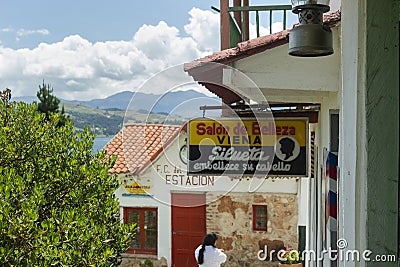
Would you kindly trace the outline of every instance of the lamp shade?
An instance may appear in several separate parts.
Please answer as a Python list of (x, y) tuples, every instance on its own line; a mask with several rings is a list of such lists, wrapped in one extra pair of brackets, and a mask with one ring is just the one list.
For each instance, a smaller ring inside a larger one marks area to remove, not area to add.
[(332, 39), (332, 33), (329, 27), (325, 27), (321, 25), (315, 24), (311, 24), (307, 25), (301, 25), (295, 28), (290, 32), (289, 41), (289, 55), (301, 57), (314, 57), (325, 56), (333, 54)]
[(330, 0), (291, 0), (292, 6), (292, 7), (304, 5), (311, 5), (316, 4), (321, 5), (325, 5), (329, 6)]
[(314, 57), (331, 55), (333, 52), (332, 37), (332, 33), (329, 27), (323, 25), (323, 13), (328, 12), (330, 8), (329, 5), (330, 0), (291, 0), (292, 4), (292, 12), (298, 15), (299, 21), (299, 25), (298, 25), (292, 29), (289, 35), (289, 55), (305, 57)]

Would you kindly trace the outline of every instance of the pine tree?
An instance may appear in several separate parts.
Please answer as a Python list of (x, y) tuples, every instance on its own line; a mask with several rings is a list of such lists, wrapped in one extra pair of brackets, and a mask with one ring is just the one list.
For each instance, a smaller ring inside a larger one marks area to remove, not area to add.
[(37, 92), (37, 96), (40, 101), (38, 104), (38, 109), (40, 112), (45, 114), (46, 118), (47, 119), (48, 119), (50, 114), (58, 113), (59, 105), (60, 101), (57, 97), (53, 95), (53, 88), (49, 85), (51, 84), (45, 84), (43, 79), (43, 82), (41, 86), (39, 84), (39, 91)]
[(47, 120), (49, 120), (50, 116), (53, 114), (59, 113), (59, 117), (58, 126), (63, 126), (69, 119), (69, 117), (65, 114), (63, 105), (61, 112), (59, 112), (59, 108), (60, 100), (54, 95), (53, 94), (53, 86), (52, 88), (50, 84), (45, 84), (44, 79), (42, 85), (39, 85), (39, 91), (37, 92), (37, 96), (40, 101), (38, 104), (38, 111), (45, 114), (46, 121)]

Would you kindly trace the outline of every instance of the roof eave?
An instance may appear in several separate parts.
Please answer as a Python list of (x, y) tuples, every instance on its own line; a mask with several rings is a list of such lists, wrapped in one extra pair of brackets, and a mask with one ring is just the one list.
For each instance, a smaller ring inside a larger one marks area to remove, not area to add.
[[(205, 57), (198, 59), (192, 61), (184, 64), (184, 71), (188, 72), (191, 76), (191, 71), (196, 68), (201, 67), (205, 63), (211, 63), (211, 62), (224, 64), (228, 64), (236, 61), (265, 51), (288, 43), (289, 41), (289, 34), (292, 29), (287, 29), (282, 31), (268, 35), (263, 36), (239, 43), (233, 48), (227, 49), (217, 52)], [(339, 11), (325, 15), (324, 16), (324, 24), (332, 28), (336, 26), (340, 22), (341, 18), (341, 14), (340, 9)], [(293, 26), (294, 28), (297, 24)]]

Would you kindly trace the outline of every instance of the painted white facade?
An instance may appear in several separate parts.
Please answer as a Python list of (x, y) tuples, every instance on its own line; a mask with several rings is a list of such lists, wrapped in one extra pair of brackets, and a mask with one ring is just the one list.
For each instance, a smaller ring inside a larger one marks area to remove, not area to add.
[(231, 66), (234, 69), (225, 69), (224, 72), (223, 82), (233, 90), (254, 101), (259, 100), (261, 91), (266, 101), (271, 102), (275, 101), (279, 102), (310, 103), (310, 102), (321, 103), (324, 99), (332, 97), (332, 93), (339, 93), (341, 77), (341, 59), (340, 52), (341, 48), (340, 35), (340, 26), (332, 28), (334, 54), (330, 56), (315, 58), (305, 58), (288, 56), (288, 44), (279, 46), (234, 62)]
[[(367, 154), (365, 144), (367, 143), (366, 138), (366, 117), (361, 114), (365, 114), (365, 81), (366, 75), (365, 71), (366, 53), (365, 45), (366, 39), (365, 29), (366, 25), (361, 22), (365, 20), (364, 7), (365, 1), (343, 1), (342, 5), (343, 9), (342, 22), (343, 26), (342, 35), (343, 41), (341, 54), (343, 63), (341, 68), (342, 74), (341, 108), (342, 106), (340, 121), (342, 121), (339, 159), (341, 178), (339, 182), (339, 189), (344, 197), (339, 199), (339, 207), (342, 211), (339, 215), (339, 238), (345, 238), (350, 248), (359, 248), (360, 251), (367, 249), (366, 235), (365, 234), (367, 221), (366, 218), (367, 211), (366, 210), (366, 183), (361, 181), (362, 177), (366, 177), (366, 160)], [(342, 262), (338, 266), (365, 266), (365, 263), (347, 262)]]
[[(179, 156), (180, 145), (182, 145), (187, 134), (183, 133), (171, 143), (161, 155), (138, 177), (131, 177), (127, 174), (119, 174), (120, 182), (126, 180), (129, 185), (136, 181), (142, 185), (147, 185), (151, 187), (148, 191), (149, 196), (145, 196), (129, 195), (129, 192), (122, 186), (116, 191), (115, 195), (119, 199), (121, 210), (120, 214), (122, 219), (124, 207), (135, 207), (158, 208), (158, 259), (165, 257), (170, 267), (172, 254), (171, 205), (171, 193), (181, 192), (188, 193), (200, 193), (215, 192), (219, 193), (242, 192), (251, 194), (260, 192), (269, 193), (277, 193), (298, 194), (300, 189), (299, 184), (299, 180), (293, 178), (289, 179), (260, 179), (256, 178), (252, 179), (244, 179), (240, 180), (232, 177), (225, 177), (209, 176), (201, 178), (197, 176), (186, 176), (184, 163), (180, 161)], [(218, 194), (209, 194), (212, 195), (220, 195)], [(298, 203), (304, 203), (304, 198), (303, 201)], [(298, 207), (302, 209), (306, 207)], [(303, 221), (307, 218), (302, 218)]]

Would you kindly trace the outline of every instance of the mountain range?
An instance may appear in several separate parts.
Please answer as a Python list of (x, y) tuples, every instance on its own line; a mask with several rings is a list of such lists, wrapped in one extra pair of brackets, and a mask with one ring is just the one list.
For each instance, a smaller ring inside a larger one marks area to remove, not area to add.
[[(181, 125), (190, 118), (200, 117), (204, 115), (199, 106), (221, 105), (220, 100), (216, 97), (209, 97), (203, 94), (193, 90), (183, 91), (170, 92), (163, 94), (150, 94), (127, 91), (115, 94), (103, 99), (95, 99), (87, 101), (65, 100), (60, 98), (61, 104), (64, 108), (66, 113), (72, 120), (76, 129), (81, 131), (86, 125), (94, 133), (98, 136), (112, 136), (118, 133), (124, 123), (130, 122), (143, 123), (150, 123), (173, 124)], [(26, 96), (22, 97), (13, 97), (12, 101), (31, 103), (39, 100), (34, 96)], [(209, 110), (206, 115), (209, 116), (218, 116), (221, 110)]]
[[(188, 118), (199, 116), (202, 116), (202, 112), (199, 108), (200, 106), (209, 105), (220, 105), (221, 101), (216, 97), (209, 97), (202, 93), (192, 90), (185, 91), (168, 92), (164, 94), (156, 94), (126, 91), (115, 94), (103, 99), (95, 99), (87, 101), (71, 100), (65, 100), (60, 97), (61, 104), (66, 103), (85, 106), (103, 110), (132, 110), (139, 111), (142, 113), (161, 113), (166, 115), (177, 116)], [(23, 97), (15, 97), (11, 100), (31, 103), (39, 100), (34, 96), (27, 96)]]

